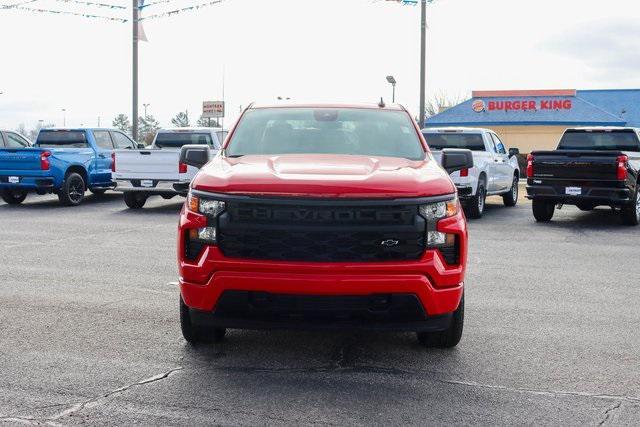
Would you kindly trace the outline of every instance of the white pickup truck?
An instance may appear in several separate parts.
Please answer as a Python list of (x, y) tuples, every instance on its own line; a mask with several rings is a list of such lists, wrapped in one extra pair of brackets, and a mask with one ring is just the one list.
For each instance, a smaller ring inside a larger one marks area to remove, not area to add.
[(173, 129), (162, 129), (158, 131), (151, 146), (142, 150), (116, 150), (113, 155), (112, 170), (112, 179), (116, 184), (115, 190), (123, 193), (125, 204), (132, 209), (139, 209), (143, 207), (148, 197), (157, 195), (169, 200), (176, 195), (186, 196), (189, 184), (198, 171), (197, 168), (180, 163), (179, 159), (181, 147), (185, 145), (205, 145), (209, 146), (214, 156), (220, 150), (227, 133), (220, 128), (175, 128)]
[(506, 206), (515, 206), (518, 200), (518, 184), (520, 172), (516, 155), (520, 153), (517, 148), (512, 148), (507, 151), (499, 137), (492, 130), (480, 128), (451, 128), (425, 128), (422, 132), (435, 158), (440, 161), (441, 150), (445, 148), (458, 148), (469, 149), (473, 152), (474, 167), (470, 169), (464, 169), (451, 175), (468, 217), (473, 218), (480, 218), (484, 211), (486, 196), (501, 195)]

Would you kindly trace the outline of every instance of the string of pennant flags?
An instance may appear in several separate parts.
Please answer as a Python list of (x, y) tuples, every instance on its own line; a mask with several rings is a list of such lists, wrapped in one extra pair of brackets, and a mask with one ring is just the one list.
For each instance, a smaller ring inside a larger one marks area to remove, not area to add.
[[(100, 19), (117, 22), (124, 23), (130, 22), (130, 19), (113, 16), (100, 15), (96, 14), (77, 11), (63, 10), (58, 10), (41, 7), (32, 4), (42, 0), (26, 0), (4, 5), (0, 5), (0, 10), (17, 10), (35, 13), (77, 16), (92, 19)], [(139, 17), (139, 21), (145, 21), (175, 16), (187, 12), (195, 11), (222, 3), (225, 0), (210, 0), (202, 3), (186, 6), (171, 10), (156, 13), (152, 15)], [(71, 4), (77, 4), (92, 7), (103, 8), (115, 10), (126, 10), (127, 7), (115, 4), (81, 0), (51, 0), (57, 2)], [(146, 0), (139, 0), (140, 12), (149, 7), (165, 4), (170, 4), (178, 0), (160, 0), (152, 1), (147, 3)]]

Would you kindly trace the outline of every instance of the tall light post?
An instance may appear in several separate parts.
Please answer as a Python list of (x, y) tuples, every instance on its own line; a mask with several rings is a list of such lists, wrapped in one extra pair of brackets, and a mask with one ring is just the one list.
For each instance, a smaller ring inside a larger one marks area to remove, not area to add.
[(132, 136), (134, 141), (138, 142), (138, 65), (139, 21), (139, 17), (140, 7), (139, 0), (132, 0), (132, 24), (133, 26), (132, 30), (133, 34), (132, 63), (132, 83), (133, 87), (132, 94)]
[(152, 104), (146, 103), (145, 103), (143, 104), (144, 110), (144, 115), (145, 119), (148, 117), (147, 112), (147, 108)]
[(395, 87), (397, 82), (393, 76), (390, 75), (386, 77), (387, 82), (391, 84), (392, 86), (392, 103), (395, 103)]
[(421, 0), (421, 41), (420, 64), (420, 102), (419, 125), (421, 129), (424, 125), (426, 112), (425, 111), (425, 88), (426, 60), (426, 7), (427, 1), (431, 2), (434, 0)]
[(66, 108), (62, 108), (63, 116), (63, 127), (66, 127), (66, 110), (67, 112)]

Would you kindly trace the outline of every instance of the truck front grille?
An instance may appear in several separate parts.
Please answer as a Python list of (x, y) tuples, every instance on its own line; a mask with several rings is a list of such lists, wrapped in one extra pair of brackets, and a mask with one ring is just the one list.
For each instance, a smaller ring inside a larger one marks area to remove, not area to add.
[(219, 247), (225, 256), (236, 258), (326, 262), (363, 262), (419, 259), (424, 251), (425, 222), (417, 213), (417, 206), (403, 205), (358, 206), (306, 205), (255, 204), (240, 202), (228, 202), (226, 212), (219, 217)]

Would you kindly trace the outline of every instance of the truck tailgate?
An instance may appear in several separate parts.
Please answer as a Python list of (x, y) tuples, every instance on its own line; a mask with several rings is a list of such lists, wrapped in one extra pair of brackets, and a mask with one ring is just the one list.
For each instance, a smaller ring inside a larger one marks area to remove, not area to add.
[(42, 152), (48, 150), (37, 148), (22, 148), (18, 149), (0, 149), (0, 174), (7, 171), (23, 171), (40, 170), (40, 155)]
[(588, 151), (566, 150), (558, 150), (554, 151), (536, 151), (532, 153), (534, 160), (534, 178), (555, 179), (562, 180), (617, 181), (617, 157), (623, 153), (614, 151)]
[(115, 150), (116, 171), (112, 174), (114, 179), (123, 179), (127, 180), (136, 179), (144, 179), (170, 181), (178, 181), (188, 179), (186, 174), (179, 174), (179, 157), (180, 153), (178, 150), (164, 149), (152, 149), (148, 150)]

